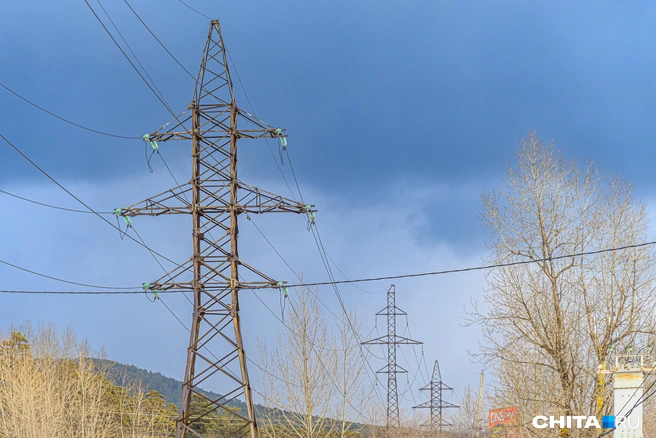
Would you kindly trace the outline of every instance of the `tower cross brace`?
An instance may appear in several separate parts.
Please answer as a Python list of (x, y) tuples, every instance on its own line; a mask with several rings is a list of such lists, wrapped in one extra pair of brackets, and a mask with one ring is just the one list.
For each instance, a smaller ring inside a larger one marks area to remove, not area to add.
[(399, 409), (397, 385), (397, 380), (396, 375), (402, 373), (407, 373), (407, 371), (396, 363), (397, 349), (399, 345), (414, 345), (423, 344), (421, 342), (397, 335), (396, 326), (396, 316), (405, 316), (408, 314), (397, 307), (395, 303), (395, 285), (391, 285), (387, 293), (387, 306), (375, 315), (378, 316), (386, 316), (387, 322), (387, 335), (382, 336), (377, 338), (362, 342), (362, 345), (387, 345), (387, 365), (377, 372), (388, 375), (387, 408), (387, 419), (386, 428), (388, 436), (391, 429), (400, 427)]
[[(177, 290), (193, 293), (193, 313), (180, 408), (176, 428), (177, 438), (216, 436), (258, 438), (258, 430), (248, 373), (240, 320), (239, 296), (240, 290), (277, 287), (282, 284), (240, 260), (238, 248), (238, 219), (240, 215), (281, 212), (308, 214), (316, 210), (300, 203), (246, 184), (238, 179), (238, 143), (240, 139), (278, 138), (285, 137), (284, 130), (272, 127), (237, 106), (219, 21), (213, 20), (210, 25), (193, 99), (187, 110), (159, 130), (143, 138), (153, 142), (165, 142), (171, 140), (191, 140), (192, 170), (189, 182), (121, 210), (122, 216), (184, 214), (191, 215), (193, 251), (190, 259), (151, 283), (145, 283), (152, 290)], [(224, 420), (220, 430), (208, 430), (203, 420), (213, 413), (222, 413)], [(213, 399), (199, 388), (214, 381), (222, 395)], [(240, 412), (230, 403), (241, 398), (246, 405), (246, 412)], [(242, 278), (243, 273), (254, 279), (248, 282)]]

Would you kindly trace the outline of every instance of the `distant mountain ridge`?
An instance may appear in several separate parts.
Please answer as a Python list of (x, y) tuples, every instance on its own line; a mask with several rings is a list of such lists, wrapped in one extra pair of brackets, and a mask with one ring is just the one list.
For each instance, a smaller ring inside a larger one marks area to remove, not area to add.
[[(124, 386), (125, 384), (130, 382), (140, 384), (146, 388), (146, 392), (150, 390), (155, 390), (162, 394), (167, 402), (171, 403), (178, 407), (180, 403), (182, 395), (182, 382), (176, 379), (165, 376), (158, 372), (154, 372), (114, 361), (103, 359), (97, 359), (96, 363), (99, 369), (101, 369), (109, 380), (116, 385)], [(245, 403), (239, 400), (233, 400), (228, 405), (245, 410), (246, 406)], [(206, 395), (214, 399), (218, 399), (221, 395), (213, 392), (202, 390)], [(267, 409), (263, 406), (255, 405), (256, 411)]]
[[(182, 396), (182, 382), (176, 379), (165, 376), (158, 372), (154, 372), (139, 368), (133, 365), (124, 364), (114, 361), (103, 359), (96, 359), (96, 365), (113, 384), (123, 386), (132, 383), (143, 385), (145, 392), (154, 390), (162, 394), (167, 402), (174, 404), (178, 409)], [(254, 405), (256, 415), (267, 415), (271, 418), (278, 418), (283, 419), (282, 410), (274, 408), (268, 408), (259, 404)], [(246, 412), (246, 404), (239, 400), (233, 400), (227, 404), (235, 408), (239, 408), (242, 412)], [(221, 395), (213, 392), (202, 390), (206, 395), (214, 399), (219, 399)], [(354, 423), (350, 425), (351, 430), (358, 430), (362, 429), (363, 425), (359, 423)]]

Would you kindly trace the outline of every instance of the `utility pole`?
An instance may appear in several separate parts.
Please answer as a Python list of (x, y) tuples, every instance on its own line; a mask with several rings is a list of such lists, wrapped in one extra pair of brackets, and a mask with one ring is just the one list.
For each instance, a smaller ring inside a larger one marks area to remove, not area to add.
[(453, 389), (442, 382), (441, 378), (441, 374), (438, 361), (435, 361), (431, 380), (428, 385), (419, 390), (431, 392), (429, 401), (413, 407), (413, 409), (430, 409), (430, 421), (423, 425), (428, 426), (433, 431), (437, 430), (442, 432), (444, 426), (452, 426), (454, 424), (443, 418), (443, 410), (450, 408), (460, 408), (457, 405), (444, 401), (444, 391), (453, 391)]
[[(242, 335), (239, 310), (239, 292), (244, 289), (279, 287), (283, 285), (245, 263), (238, 257), (238, 215), (276, 212), (311, 213), (312, 208), (241, 182), (238, 178), (238, 140), (243, 139), (276, 138), (285, 143), (284, 130), (273, 128), (237, 106), (219, 21), (213, 20), (210, 25), (192, 102), (185, 111), (158, 131), (143, 137), (157, 150), (157, 143), (172, 140), (186, 140), (191, 142), (192, 170), (189, 182), (119, 211), (124, 216), (182, 214), (191, 214), (193, 251), (190, 259), (152, 283), (144, 283), (144, 290), (176, 290), (193, 293), (193, 309), (191, 331), (176, 433), (177, 438), (215, 436), (218, 431), (203, 431), (202, 422), (209, 414), (222, 413), (228, 419), (221, 426), (222, 436), (258, 438), (258, 433)], [(215, 400), (199, 389), (211, 381), (221, 389), (222, 396)], [(242, 398), (246, 405), (246, 412), (240, 412), (231, 407), (231, 402)], [(242, 281), (243, 273), (251, 279)]]
[(400, 427), (397, 382), (396, 374), (408, 372), (397, 364), (396, 357), (397, 349), (399, 345), (415, 345), (423, 343), (397, 335), (396, 330), (396, 316), (406, 316), (407, 313), (398, 308), (395, 303), (395, 285), (391, 285), (387, 293), (387, 307), (376, 314), (376, 316), (387, 316), (387, 335), (363, 342), (362, 345), (387, 345), (387, 354), (388, 360), (387, 365), (376, 373), (388, 374), (387, 421), (386, 429), (388, 437), (391, 429)]
[(481, 421), (482, 423), (482, 405), (483, 397), (484, 375), (483, 370), (480, 375), (479, 391), (478, 400), (478, 407), (476, 423), (476, 438), (480, 437), (482, 426)]

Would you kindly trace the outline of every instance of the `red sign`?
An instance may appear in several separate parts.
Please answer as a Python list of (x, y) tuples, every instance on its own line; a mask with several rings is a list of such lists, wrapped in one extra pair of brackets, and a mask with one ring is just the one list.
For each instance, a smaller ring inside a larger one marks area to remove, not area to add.
[(508, 407), (489, 411), (488, 420), (489, 427), (492, 428), (498, 425), (514, 425), (517, 418), (517, 407)]

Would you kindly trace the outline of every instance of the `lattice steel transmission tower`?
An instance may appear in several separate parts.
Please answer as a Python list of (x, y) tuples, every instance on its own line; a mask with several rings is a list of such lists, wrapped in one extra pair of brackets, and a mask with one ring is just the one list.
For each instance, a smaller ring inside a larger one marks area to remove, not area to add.
[[(239, 292), (243, 289), (278, 287), (282, 284), (245, 263), (238, 256), (238, 216), (245, 213), (291, 212), (301, 214), (313, 212), (312, 208), (241, 182), (238, 178), (238, 141), (242, 139), (277, 138), (285, 144), (283, 130), (272, 127), (237, 106), (219, 21), (213, 20), (210, 25), (193, 99), (187, 110), (159, 130), (144, 136), (144, 140), (155, 142), (174, 140), (191, 140), (192, 170), (189, 182), (121, 210), (122, 216), (181, 214), (191, 215), (193, 250), (190, 260), (144, 287), (155, 290), (177, 289), (193, 293), (193, 314), (180, 409), (176, 430), (176, 437), (218, 436), (219, 431), (205, 431), (201, 423), (209, 414), (222, 412), (227, 420), (221, 426), (221, 436), (258, 438), (258, 432), (248, 375), (239, 314)], [(206, 396), (199, 387), (208, 384), (211, 377), (223, 395), (217, 399)], [(246, 413), (230, 408), (230, 402), (242, 398), (246, 405)], [(250, 281), (242, 280), (242, 274), (254, 278)]]
[(430, 391), (430, 400), (417, 406), (414, 406), (413, 409), (430, 409), (430, 421), (422, 425), (428, 427), (434, 431), (442, 431), (444, 426), (452, 426), (454, 424), (443, 418), (443, 410), (450, 408), (460, 408), (457, 405), (444, 401), (444, 391), (453, 391), (453, 389), (442, 382), (441, 378), (441, 374), (438, 361), (435, 361), (431, 380), (428, 385), (419, 389), (423, 391)]
[(379, 373), (388, 374), (388, 381), (387, 432), (389, 433), (391, 428), (400, 427), (399, 410), (396, 374), (407, 373), (407, 371), (398, 365), (396, 359), (398, 345), (404, 345), (421, 344), (423, 343), (397, 335), (396, 328), (396, 316), (406, 316), (407, 313), (398, 308), (395, 303), (395, 285), (391, 285), (387, 293), (387, 307), (376, 314), (376, 316), (387, 316), (387, 335), (376, 338), (361, 343), (364, 345), (387, 345), (387, 354), (388, 360), (387, 365), (377, 372)]

